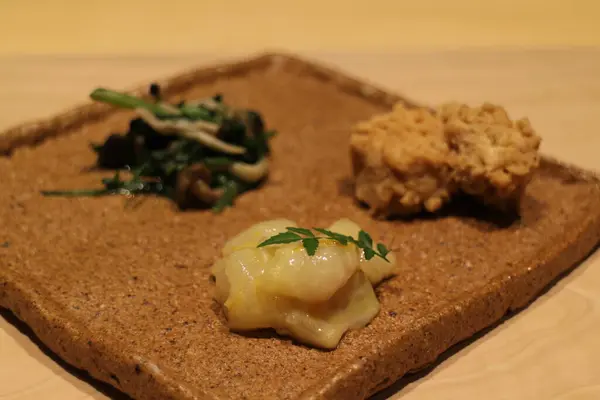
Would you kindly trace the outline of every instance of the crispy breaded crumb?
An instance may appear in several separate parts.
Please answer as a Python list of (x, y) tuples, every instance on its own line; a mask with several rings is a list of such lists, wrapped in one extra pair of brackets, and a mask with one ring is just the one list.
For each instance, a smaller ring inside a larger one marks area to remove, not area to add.
[(485, 203), (504, 208), (515, 207), (534, 170), (539, 166), (539, 155), (538, 151), (541, 141), (534, 131), (528, 119), (511, 121), (505, 109), (499, 106), (487, 103), (475, 108), (453, 103), (443, 105), (437, 109), (437, 114), (444, 124), (446, 139), (456, 156), (454, 167), (454, 180), (463, 192), (481, 198)]
[(526, 118), (513, 122), (503, 108), (487, 103), (475, 108), (455, 103), (447, 103), (432, 111), (425, 108), (407, 108), (401, 104), (396, 105), (390, 113), (374, 116), (371, 120), (358, 124), (352, 133), (350, 143), (355, 180), (355, 196), (368, 205), (373, 214), (384, 216), (414, 214), (424, 209), (430, 212), (438, 211), (458, 190), (480, 198), (486, 203), (503, 208), (513, 207), (519, 202), (522, 192), (539, 162), (538, 152), (540, 141)]
[(406, 215), (418, 212), (424, 209), (433, 212), (439, 209), (450, 197), (452, 186), (450, 179), (450, 154), (449, 149), (443, 137), (443, 124), (425, 109), (408, 109), (398, 104), (390, 113), (377, 116), (370, 120), (357, 125), (351, 139), (351, 151), (355, 176), (355, 192), (358, 199), (369, 205), (374, 214), (384, 216), (394, 214)]

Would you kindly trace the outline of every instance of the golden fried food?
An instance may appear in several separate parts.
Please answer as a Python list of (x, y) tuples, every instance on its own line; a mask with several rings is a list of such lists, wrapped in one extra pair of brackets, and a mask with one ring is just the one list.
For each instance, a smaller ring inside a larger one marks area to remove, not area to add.
[(355, 196), (369, 206), (375, 215), (408, 215), (425, 209), (432, 212), (438, 210), (450, 197), (454, 186), (450, 180), (451, 166), (451, 152), (444, 138), (444, 132), (442, 122), (426, 109), (408, 109), (398, 104), (390, 113), (377, 116), (370, 120), (357, 125), (351, 137), (351, 149), (352, 161), (355, 178)]
[(505, 109), (487, 102), (480, 107), (472, 108), (461, 104), (451, 103), (442, 106), (436, 111), (444, 126), (446, 139), (454, 154), (453, 178), (462, 191), (482, 199), (484, 203), (507, 209), (516, 207), (527, 184), (531, 178), (533, 172), (539, 165), (539, 150), (541, 138), (535, 133), (528, 119), (524, 118), (516, 121), (511, 121)]
[(527, 118), (512, 122), (503, 107), (486, 103), (479, 107), (472, 108), (463, 104), (447, 103), (434, 110), (423, 108), (409, 108), (399, 103), (387, 114), (379, 115), (357, 125), (351, 135), (350, 144), (355, 182), (355, 196), (362, 202), (368, 205), (374, 215), (385, 216), (414, 214), (423, 210), (434, 212), (440, 209), (456, 193), (463, 192), (481, 199), (484, 203), (504, 209), (514, 208), (519, 202), (523, 191), (539, 163), (540, 138), (535, 133)]

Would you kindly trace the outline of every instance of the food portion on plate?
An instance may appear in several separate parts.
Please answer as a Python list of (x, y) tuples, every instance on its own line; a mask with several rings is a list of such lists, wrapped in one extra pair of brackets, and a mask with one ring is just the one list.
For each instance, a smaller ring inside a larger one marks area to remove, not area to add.
[[(305, 344), (326, 349), (335, 349), (346, 332), (366, 327), (381, 309), (373, 287), (394, 274), (396, 256), (382, 244), (374, 245), (372, 238), (350, 219), (340, 219), (328, 228), (301, 228), (288, 219), (274, 219), (255, 224), (229, 240), (211, 270), (215, 283), (216, 299), (221, 305), (229, 328), (233, 331), (271, 329)], [(370, 120), (358, 123), (349, 138), (355, 183), (355, 197), (370, 207), (373, 216), (409, 215), (425, 210), (435, 213), (459, 191), (475, 196), (487, 204), (502, 208), (514, 207), (539, 163), (539, 139), (526, 119), (512, 122), (503, 108), (489, 104), (474, 108), (449, 102), (434, 110), (397, 105), (388, 113), (373, 116)], [(136, 111), (137, 117), (131, 120), (127, 134), (112, 134), (100, 145), (92, 145), (100, 168), (117, 170), (114, 177), (103, 180), (104, 188), (64, 191), (45, 191), (44, 195), (83, 196), (154, 194), (170, 197), (182, 208), (210, 207), (218, 212), (231, 205), (239, 193), (258, 187), (268, 175), (271, 131), (266, 131), (262, 117), (257, 111), (237, 109), (225, 104), (221, 95), (177, 104), (163, 102), (158, 84), (152, 84), (149, 91), (151, 101), (107, 89), (97, 89), (90, 94), (93, 100)], [(123, 169), (131, 176), (127, 180), (121, 179)]]
[(229, 240), (222, 249), (222, 256), (212, 267), (216, 288), (216, 299), (222, 306), (229, 328), (234, 331), (249, 331), (272, 328), (280, 334), (290, 336), (302, 343), (325, 349), (335, 349), (346, 331), (363, 328), (378, 314), (380, 307), (373, 287), (394, 273), (395, 255), (382, 244), (374, 245), (372, 238), (355, 223), (347, 219), (340, 219), (327, 229), (314, 229), (299, 228), (292, 220), (278, 219), (255, 224)]
[[(221, 95), (173, 105), (162, 100), (159, 85), (151, 84), (149, 92), (152, 100), (148, 101), (128, 94), (100, 88), (93, 91), (90, 96), (95, 101), (107, 103), (122, 108), (135, 110), (137, 118), (131, 120), (127, 134), (111, 134), (103, 144), (92, 146), (97, 155), (97, 167), (117, 170), (114, 177), (102, 180), (104, 188), (76, 190), (44, 191), (44, 195), (65, 196), (100, 196), (114, 194), (134, 195), (139, 194), (153, 194), (172, 198), (180, 208), (212, 207), (216, 213), (233, 204), (235, 198), (243, 192), (256, 188), (266, 179), (269, 171), (269, 140), (276, 132), (266, 130), (262, 115), (254, 110), (237, 109), (225, 104)], [(131, 176), (127, 179), (121, 179), (120, 170), (127, 170)]]
[[(305, 344), (324, 349), (335, 349), (346, 332), (366, 327), (381, 309), (373, 287), (394, 274), (396, 256), (382, 244), (374, 245), (372, 238), (350, 219), (340, 219), (328, 228), (301, 228), (289, 219), (274, 219), (253, 225), (229, 240), (211, 270), (215, 283), (216, 299), (221, 305), (229, 330), (236, 331), (271, 329)], [(370, 120), (357, 124), (350, 137), (351, 158), (355, 180), (355, 196), (370, 207), (374, 216), (410, 215), (425, 210), (435, 213), (459, 191), (478, 197), (486, 203), (502, 208), (514, 206), (539, 162), (538, 150), (540, 141), (526, 119), (512, 122), (503, 108), (488, 104), (475, 108), (449, 102), (434, 110), (396, 105), (390, 113), (373, 116)], [(100, 145), (92, 145), (100, 168), (117, 170), (114, 177), (103, 180), (103, 189), (60, 191), (45, 191), (45, 195), (80, 196), (155, 194), (170, 197), (182, 208), (209, 207), (218, 212), (231, 205), (240, 193), (257, 187), (266, 178), (269, 168), (269, 140), (275, 132), (266, 131), (262, 117), (257, 111), (236, 109), (224, 103), (221, 95), (173, 105), (162, 100), (159, 85), (152, 84), (149, 91), (152, 101), (105, 89), (96, 89), (91, 95), (93, 100), (136, 111), (137, 117), (131, 120), (127, 134), (112, 134)], [(130, 179), (121, 179), (121, 170), (127, 170)]]
[(447, 103), (433, 110), (425, 108), (410, 108), (398, 103), (391, 112), (375, 116), (356, 125), (351, 135), (350, 143), (355, 187), (354, 192), (357, 199), (367, 205), (375, 216), (404, 216), (418, 213), (422, 211), (436, 212), (456, 194), (463, 193), (479, 199), (485, 204), (504, 211), (514, 212), (517, 208), (524, 190), (540, 162), (539, 148), (541, 140), (531, 126), (528, 119), (511, 120), (503, 107), (487, 103), (479, 107), (472, 107), (457, 103)]

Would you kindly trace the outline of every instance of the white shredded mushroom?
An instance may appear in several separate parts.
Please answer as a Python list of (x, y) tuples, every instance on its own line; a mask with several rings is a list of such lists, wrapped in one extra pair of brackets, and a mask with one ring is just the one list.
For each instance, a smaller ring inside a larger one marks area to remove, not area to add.
[(239, 155), (247, 153), (244, 147), (233, 145), (216, 138), (213, 134), (218, 130), (218, 126), (205, 121), (193, 121), (193, 122), (182, 120), (160, 120), (154, 114), (147, 110), (142, 108), (137, 108), (136, 111), (138, 115), (156, 131), (163, 134), (177, 134), (196, 141), (214, 150), (229, 154)]
[(269, 165), (267, 158), (264, 158), (258, 162), (254, 164), (249, 164), (241, 162), (236, 162), (231, 165), (228, 171), (246, 182), (253, 183), (258, 181), (264, 177), (267, 174)]

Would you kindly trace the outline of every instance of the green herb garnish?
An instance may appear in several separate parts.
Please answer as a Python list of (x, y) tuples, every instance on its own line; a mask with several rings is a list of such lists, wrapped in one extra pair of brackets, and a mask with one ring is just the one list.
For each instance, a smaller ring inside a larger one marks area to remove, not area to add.
[[(102, 88), (95, 89), (89, 96), (94, 100), (122, 108), (137, 110), (139, 117), (132, 120), (126, 134), (111, 134), (103, 144), (90, 144), (91, 149), (97, 154), (97, 167), (117, 171), (114, 177), (102, 180), (103, 187), (90, 189), (41, 191), (44, 196), (63, 196), (67, 197), (88, 196), (154, 194), (171, 198), (182, 208), (210, 206), (216, 213), (234, 204), (235, 198), (245, 191), (258, 187), (266, 175), (268, 163), (264, 162), (270, 153), (269, 140), (276, 135), (276, 131), (266, 131), (260, 114), (252, 110), (235, 109), (225, 104), (221, 95), (189, 103), (168, 104), (164, 101), (159, 85), (153, 83), (149, 89), (149, 100)], [(130, 171), (126, 179), (121, 177), (119, 170)]]
[[(373, 249), (373, 241), (370, 235), (366, 232), (361, 230), (358, 235), (358, 239), (322, 228), (315, 228), (311, 229), (291, 227), (287, 227), (285, 232), (279, 233), (260, 243), (257, 247), (263, 247), (271, 245), (283, 244), (301, 242), (309, 255), (313, 256), (318, 248), (319, 244), (319, 240), (332, 240), (337, 242), (344, 246), (349, 244), (353, 244), (363, 250), (367, 261), (376, 256), (390, 262), (386, 257), (389, 251), (382, 243), (377, 244)], [(314, 232), (322, 234), (324, 236), (317, 236)]]
[(113, 177), (101, 180), (104, 188), (96, 189), (87, 189), (56, 191), (42, 191), (42, 195), (51, 196), (78, 197), (83, 196), (90, 197), (110, 195), (133, 195), (145, 193), (165, 194), (165, 187), (160, 181), (144, 180), (138, 174), (134, 172), (132, 178), (128, 180), (122, 180), (118, 170)]
[(241, 186), (239, 183), (234, 180), (229, 180), (222, 185), (223, 193), (217, 201), (213, 207), (213, 211), (217, 213), (222, 211), (225, 208), (232, 205), (235, 198), (238, 194), (240, 192)]
[(98, 88), (91, 93), (90, 96), (93, 100), (113, 105), (122, 108), (132, 109), (143, 108), (148, 110), (158, 117), (166, 117), (181, 114), (181, 112), (177, 113), (172, 112), (157, 104), (148, 102), (134, 96), (102, 88)]

